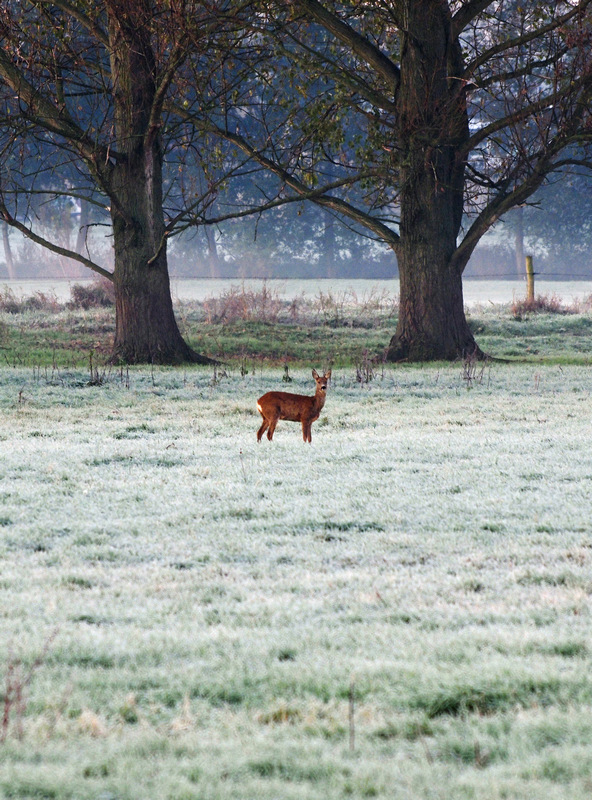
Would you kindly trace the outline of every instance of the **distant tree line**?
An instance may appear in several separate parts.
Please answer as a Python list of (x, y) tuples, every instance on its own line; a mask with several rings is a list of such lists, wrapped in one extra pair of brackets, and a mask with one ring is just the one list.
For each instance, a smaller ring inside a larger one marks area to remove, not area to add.
[[(391, 279), (398, 276), (396, 258), (391, 250), (354, 233), (329, 214), (323, 218), (309, 203), (300, 208), (286, 207), (269, 213), (259, 221), (248, 219), (231, 221), (219, 226), (204, 226), (173, 238), (169, 245), (169, 266), (171, 275), (180, 278), (294, 278)], [(546, 280), (592, 280), (592, 183), (587, 173), (562, 175), (537, 192), (528, 205), (509, 211), (475, 250), (464, 274), (464, 278), (519, 279), (525, 276), (524, 258), (527, 253), (534, 255), (537, 273)], [(70, 257), (55, 255), (42, 246), (15, 234), (6, 223), (2, 223), (3, 246), (0, 252), (0, 279), (37, 278), (85, 278), (93, 274)], [(37, 225), (47, 228), (48, 236), (83, 253), (87, 243), (87, 226), (93, 221), (88, 204), (80, 206), (49, 200), (37, 214)], [(111, 250), (107, 233), (101, 234), (103, 263), (110, 263)], [(92, 247), (102, 249), (96, 241)]]

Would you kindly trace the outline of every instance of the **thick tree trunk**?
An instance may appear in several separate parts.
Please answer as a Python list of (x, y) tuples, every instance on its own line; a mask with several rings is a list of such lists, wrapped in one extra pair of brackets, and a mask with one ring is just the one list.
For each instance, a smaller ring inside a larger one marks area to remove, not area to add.
[(468, 326), (464, 311), (461, 273), (450, 265), (450, 259), (437, 242), (418, 242), (414, 248), (407, 239), (406, 248), (398, 248), (398, 256), (400, 280), (400, 300), (398, 324), (387, 351), (387, 361), (408, 361), (451, 360), (471, 356), (482, 357), (481, 353)]
[(466, 321), (462, 292), (462, 267), (454, 259), (463, 210), (464, 164), (457, 159), (457, 151), (468, 135), (466, 104), (462, 80), (462, 56), (458, 44), (452, 40), (449, 6), (437, 0), (408, 0), (405, 4), (407, 24), (401, 51), (401, 81), (397, 97), (398, 113), (398, 144), (405, 157), (401, 172), (401, 196), (400, 240), (396, 248), (400, 277), (400, 304), (398, 326), (387, 351), (388, 360), (448, 360), (480, 353)]
[(203, 363), (214, 363), (209, 359), (199, 355), (190, 348), (181, 336), (174, 314), (171, 297), (168, 273), (161, 265), (146, 268), (146, 260), (138, 262), (133, 253), (128, 252), (119, 260), (114, 279), (116, 302), (116, 333), (112, 357), (114, 362), (172, 364), (186, 362)]
[(214, 363), (194, 352), (184, 340), (178, 328), (173, 309), (167, 263), (165, 227), (161, 208), (158, 198), (160, 194), (160, 171), (153, 168), (154, 157), (159, 155), (140, 148), (134, 157), (119, 167), (117, 194), (126, 213), (112, 210), (115, 258), (114, 281), (116, 304), (116, 333), (112, 359), (129, 363), (147, 363), (174, 364), (186, 361), (198, 363)]
[(184, 341), (178, 328), (173, 310), (166, 253), (166, 231), (163, 212), (162, 167), (159, 114), (155, 112), (156, 95), (154, 55), (145, 21), (149, 16), (147, 2), (141, 0), (135, 4), (112, 0), (108, 5), (112, 76), (114, 89), (117, 154), (109, 173), (114, 249), (114, 283), (116, 302), (116, 332), (112, 360), (128, 363), (149, 363), (172, 364), (187, 361), (198, 363), (214, 363), (209, 359), (196, 353)]
[(112, 360), (116, 362), (172, 364), (184, 362), (213, 363), (210, 359), (198, 354), (189, 347), (181, 335), (174, 315), (167, 264), (165, 227), (160, 202), (160, 167), (159, 154), (140, 148), (138, 153), (116, 169), (119, 173), (117, 194), (123, 211), (112, 210), (115, 258), (114, 281), (116, 304), (116, 331)]

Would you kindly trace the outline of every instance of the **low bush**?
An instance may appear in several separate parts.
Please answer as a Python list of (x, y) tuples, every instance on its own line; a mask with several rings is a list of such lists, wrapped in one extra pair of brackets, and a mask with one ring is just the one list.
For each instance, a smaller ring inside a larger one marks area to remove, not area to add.
[(41, 291), (38, 291), (21, 301), (21, 310), (43, 311), (51, 313), (57, 313), (62, 309), (62, 305), (55, 294), (51, 292), (46, 293)]
[(58, 299), (55, 294), (51, 292), (47, 293), (41, 291), (37, 291), (28, 297), (20, 298), (15, 295), (14, 291), (5, 285), (0, 291), (0, 311), (13, 314), (23, 313), (30, 310), (39, 310), (54, 313), (58, 312), (62, 307)]
[(203, 304), (206, 322), (212, 324), (245, 321), (276, 322), (285, 304), (279, 296), (278, 291), (269, 289), (265, 283), (259, 291), (248, 289), (243, 285), (242, 287), (232, 286), (219, 297), (208, 299)]
[(19, 313), (20, 309), (20, 302), (17, 298), (12, 290), (9, 287), (5, 286), (0, 291), (0, 310), (9, 313)]
[(75, 284), (71, 287), (71, 299), (67, 306), (73, 310), (77, 308), (86, 310), (91, 308), (110, 307), (115, 304), (115, 294), (112, 281), (105, 278), (98, 278), (89, 285)]
[(527, 298), (519, 300), (515, 300), (511, 305), (511, 313), (515, 319), (523, 319), (527, 314), (538, 313), (548, 313), (561, 314), (574, 313), (562, 304), (561, 298), (554, 294), (552, 295), (538, 295), (531, 299)]

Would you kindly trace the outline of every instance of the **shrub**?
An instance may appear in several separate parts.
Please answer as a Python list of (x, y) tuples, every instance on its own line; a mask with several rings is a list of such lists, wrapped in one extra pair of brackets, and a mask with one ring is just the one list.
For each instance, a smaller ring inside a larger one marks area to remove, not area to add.
[(42, 310), (54, 313), (60, 310), (62, 306), (54, 293), (46, 293), (39, 291), (28, 297), (19, 299), (9, 287), (5, 286), (0, 292), (0, 310), (12, 314), (18, 314), (30, 310)]
[(207, 323), (218, 323), (231, 322), (239, 320), (244, 321), (276, 322), (284, 304), (276, 290), (270, 290), (265, 283), (259, 292), (243, 287), (232, 286), (218, 298), (212, 298), (205, 301), (203, 305)]
[(71, 288), (71, 300), (68, 306), (73, 309), (78, 308), (86, 310), (91, 308), (108, 307), (115, 305), (115, 296), (113, 284), (111, 281), (105, 278), (98, 278), (88, 285), (74, 284)]
[(550, 296), (546, 295), (538, 295), (533, 299), (528, 299), (514, 300), (511, 306), (511, 312), (514, 318), (519, 320), (531, 313), (549, 313), (562, 314), (569, 313), (567, 309), (562, 305), (561, 300), (556, 294)]
[(54, 293), (45, 293), (37, 290), (34, 294), (26, 298), (21, 301), (21, 310), (46, 311), (52, 313), (58, 312), (62, 307), (57, 297)]
[(15, 314), (21, 312), (21, 301), (19, 301), (12, 290), (9, 287), (5, 286), (0, 291), (0, 310), (9, 313)]

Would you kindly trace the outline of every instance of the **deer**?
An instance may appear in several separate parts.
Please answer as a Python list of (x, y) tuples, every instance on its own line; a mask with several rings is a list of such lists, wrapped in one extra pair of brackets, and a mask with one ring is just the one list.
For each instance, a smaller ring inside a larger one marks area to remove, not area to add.
[(316, 391), (314, 396), (302, 395), (279, 391), (269, 391), (257, 400), (257, 408), (263, 418), (263, 422), (257, 433), (257, 441), (260, 442), (266, 430), (268, 441), (272, 440), (277, 423), (280, 419), (301, 422), (304, 442), (311, 443), (311, 431), (312, 423), (318, 419), (326, 399), (327, 384), (331, 376), (331, 369), (321, 377), (313, 368), (312, 375), (316, 383)]

